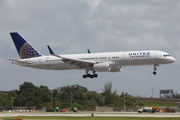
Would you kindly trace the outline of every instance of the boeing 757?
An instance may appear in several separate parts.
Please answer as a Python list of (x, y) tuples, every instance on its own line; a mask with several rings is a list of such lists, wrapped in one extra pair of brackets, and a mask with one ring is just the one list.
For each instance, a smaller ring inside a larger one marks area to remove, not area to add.
[[(175, 62), (175, 59), (166, 52), (154, 50), (138, 51), (115, 52), (97, 53), (91, 53), (89, 50), (89, 53), (85, 54), (74, 54), (58, 55), (54, 53), (52, 49), (48, 46), (49, 51), (51, 55), (43, 55), (38, 52), (35, 48), (16, 32), (12, 32), (14, 33), (10, 33), (10, 34), (15, 45), (18, 53), (21, 59), (17, 60), (9, 59), (14, 64), (26, 67), (37, 68), (37, 69), (56, 70), (61, 70), (80, 69), (84, 69), (86, 73), (86, 74), (83, 75), (83, 78), (88, 78), (86, 77), (92, 78), (97, 77), (99, 76), (95, 73), (98, 72), (118, 72), (122, 71), (122, 67), (125, 66), (133, 66), (146, 65), (150, 65), (154, 66), (154, 69), (153, 74), (156, 75), (157, 66), (165, 64), (169, 64)], [(92, 71), (93, 74), (89, 74), (89, 71)]]

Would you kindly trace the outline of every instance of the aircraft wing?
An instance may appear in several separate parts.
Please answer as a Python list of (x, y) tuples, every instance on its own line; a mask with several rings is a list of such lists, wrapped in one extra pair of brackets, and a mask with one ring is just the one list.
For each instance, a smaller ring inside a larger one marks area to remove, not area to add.
[(59, 57), (63, 59), (61, 60), (66, 63), (70, 63), (68, 64), (77, 66), (81, 67), (88, 66), (95, 64), (97, 62), (91, 61), (86, 61), (88, 60), (84, 61), (86, 60), (73, 59), (69, 58)]
[(80, 67), (90, 66), (96, 64), (96, 62), (94, 61), (83, 60), (77, 59), (68, 58), (64, 57), (54, 54), (54, 53), (50, 47), (48, 46), (49, 51), (51, 55), (61, 58), (63, 59), (61, 60), (65, 63), (69, 63), (67, 64), (74, 65)]
[(10, 59), (6, 59), (8, 60), (14, 62), (12, 63), (16, 62), (18, 64), (32, 64), (32, 62), (23, 61)]

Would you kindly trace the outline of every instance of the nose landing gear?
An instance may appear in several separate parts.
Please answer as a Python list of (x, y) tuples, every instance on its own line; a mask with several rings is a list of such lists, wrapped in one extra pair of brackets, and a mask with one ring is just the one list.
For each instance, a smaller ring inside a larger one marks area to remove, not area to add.
[(156, 75), (156, 72), (157, 68), (155, 67), (160, 66), (155, 64), (154, 66), (154, 70), (153, 74)]

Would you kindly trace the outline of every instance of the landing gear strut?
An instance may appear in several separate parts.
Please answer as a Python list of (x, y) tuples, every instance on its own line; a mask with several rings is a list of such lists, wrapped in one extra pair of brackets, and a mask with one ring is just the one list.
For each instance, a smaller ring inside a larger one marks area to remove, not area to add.
[(154, 65), (154, 70), (153, 74), (156, 75), (156, 70), (158, 69), (155, 67), (160, 65)]
[(89, 69), (86, 69), (86, 74), (85, 74), (81, 77), (85, 78), (89, 77), (90, 78), (97, 78), (98, 77), (97, 73), (96, 75), (94, 70), (93, 72), (93, 75), (92, 75), (88, 73), (89, 71)]

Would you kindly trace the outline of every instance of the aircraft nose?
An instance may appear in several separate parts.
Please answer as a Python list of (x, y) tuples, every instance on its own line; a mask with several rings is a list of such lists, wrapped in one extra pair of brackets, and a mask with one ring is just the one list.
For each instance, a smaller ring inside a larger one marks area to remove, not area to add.
[(172, 63), (176, 61), (175, 58), (172, 57), (170, 60)]

